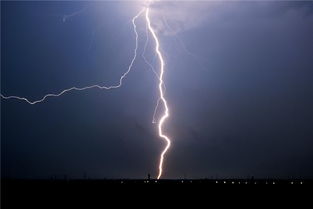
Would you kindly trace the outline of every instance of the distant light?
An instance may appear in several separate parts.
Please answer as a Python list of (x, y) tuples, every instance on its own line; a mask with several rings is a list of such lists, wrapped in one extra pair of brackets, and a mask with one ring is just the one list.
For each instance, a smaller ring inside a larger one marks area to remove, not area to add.
[(275, 182), (272, 183), (275, 184)]
[(232, 184), (236, 183), (234, 182), (233, 180)]
[(239, 181), (238, 184), (241, 184)]
[(158, 181), (155, 181), (156, 184)]
[(182, 179), (181, 183), (185, 183), (184, 182)]
[(291, 184), (294, 184), (294, 182), (291, 182)]
[(192, 183), (192, 180), (189, 182)]
[(248, 182), (245, 182), (245, 184), (248, 184)]
[(303, 184), (303, 182), (300, 182), (300, 184)]
[(224, 184), (226, 184), (226, 181), (224, 181)]
[(218, 184), (218, 181), (216, 181), (216, 184)]
[(123, 184), (123, 181), (121, 181), (121, 184)]
[(254, 182), (254, 184), (257, 184), (257, 182)]

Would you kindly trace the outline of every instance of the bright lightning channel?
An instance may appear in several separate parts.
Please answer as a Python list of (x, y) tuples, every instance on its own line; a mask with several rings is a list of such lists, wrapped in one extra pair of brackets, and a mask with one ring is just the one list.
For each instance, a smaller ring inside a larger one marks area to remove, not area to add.
[(165, 109), (164, 113), (160, 119), (158, 124), (158, 128), (159, 136), (165, 140), (167, 144), (166, 145), (160, 156), (159, 167), (159, 173), (157, 179), (158, 179), (162, 176), (163, 170), (164, 157), (171, 145), (171, 141), (170, 138), (163, 133), (163, 126), (165, 121), (169, 116), (169, 110), (166, 99), (165, 98), (163, 90), (163, 86), (164, 80), (163, 82), (164, 68), (165, 64), (164, 61), (163, 56), (160, 50), (160, 45), (158, 37), (155, 31), (151, 25), (150, 16), (149, 17), (150, 9), (151, 8), (147, 7), (145, 13), (146, 20), (148, 27), (148, 28), (153, 37), (155, 41), (155, 50), (160, 62), (160, 68), (159, 83), (158, 88), (159, 86), (160, 100), (161, 100), (163, 104)]
[[(134, 55), (129, 66), (127, 71), (120, 77), (118, 85), (107, 86), (95, 85), (88, 86), (84, 87), (72, 87), (64, 90), (59, 93), (55, 94), (51, 93), (44, 96), (38, 100), (32, 101), (24, 97), (14, 96), (5, 96), (1, 93), (0, 96), (3, 99), (14, 99), (24, 101), (32, 105), (43, 102), (50, 97), (58, 97), (68, 92), (75, 91), (82, 91), (95, 88), (109, 90), (118, 88), (122, 86), (123, 80), (128, 74), (130, 72), (137, 57), (138, 43), (138, 35), (136, 22), (137, 18), (141, 16), (141, 14), (145, 12), (146, 25), (152, 36), (155, 42), (155, 53), (156, 53), (160, 63), (160, 73), (158, 76), (157, 74), (152, 66), (147, 61), (142, 54), (146, 63), (150, 66), (152, 71), (155, 73), (158, 78), (159, 82), (158, 86), (160, 97), (155, 108), (153, 119), (155, 117), (156, 111), (161, 101), (165, 110), (158, 123), (158, 129), (159, 137), (163, 139), (167, 143), (165, 147), (161, 153), (159, 160), (159, 167), (158, 165), (159, 172), (157, 178), (159, 180), (163, 173), (163, 167), (165, 156), (167, 152), (171, 145), (171, 141), (169, 137), (164, 134), (163, 130), (163, 126), (166, 120), (169, 116), (169, 110), (166, 99), (164, 93), (164, 83), (163, 79), (164, 73), (164, 68), (165, 64), (163, 56), (160, 50), (160, 46), (159, 39), (154, 29), (151, 24), (150, 15), (150, 9), (148, 5), (148, 7), (140, 11), (137, 15), (132, 18), (132, 22), (133, 28), (135, 35), (135, 44)], [(146, 49), (147, 43), (146, 41), (144, 50)]]

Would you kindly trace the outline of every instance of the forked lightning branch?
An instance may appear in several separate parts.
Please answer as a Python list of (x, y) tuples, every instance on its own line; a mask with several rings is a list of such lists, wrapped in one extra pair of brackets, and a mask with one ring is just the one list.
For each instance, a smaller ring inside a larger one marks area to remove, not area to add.
[(164, 133), (163, 128), (165, 124), (166, 120), (169, 116), (169, 110), (167, 102), (164, 91), (164, 83), (163, 79), (165, 71), (165, 64), (163, 56), (160, 47), (160, 43), (159, 38), (154, 28), (153, 28), (150, 16), (150, 1), (148, 1), (147, 5), (137, 14), (132, 18), (132, 23), (135, 36), (135, 43), (134, 54), (132, 59), (128, 67), (126, 72), (121, 76), (118, 83), (114, 85), (110, 86), (100, 85), (92, 85), (84, 87), (72, 87), (64, 90), (58, 93), (50, 93), (45, 95), (41, 98), (37, 100), (32, 101), (27, 98), (13, 95), (11, 96), (7, 96), (0, 94), (1, 98), (6, 100), (11, 99), (23, 101), (31, 105), (41, 103), (47, 100), (51, 97), (59, 97), (67, 93), (74, 91), (82, 91), (90, 89), (98, 89), (111, 90), (119, 88), (123, 85), (123, 81), (127, 76), (130, 72), (137, 57), (138, 43), (138, 36), (136, 20), (141, 17), (145, 20), (149, 34), (151, 35), (154, 41), (154, 49), (158, 59), (158, 64), (159, 68), (157, 76), (158, 78), (158, 85), (159, 97), (158, 101), (157, 106), (163, 105), (164, 110), (160, 117), (159, 121), (157, 122), (158, 128), (158, 133), (160, 138), (166, 143), (164, 148), (161, 153), (159, 159), (158, 172), (157, 179), (160, 179), (163, 173), (163, 169), (164, 165), (165, 157), (171, 145), (171, 141), (169, 137)]

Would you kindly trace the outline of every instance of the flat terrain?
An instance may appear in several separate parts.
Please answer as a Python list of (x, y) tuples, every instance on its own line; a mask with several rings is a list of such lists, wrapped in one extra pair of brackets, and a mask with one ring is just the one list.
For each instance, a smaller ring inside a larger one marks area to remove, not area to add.
[(26, 208), (34, 206), (42, 208), (52, 205), (58, 207), (61, 202), (66, 202), (69, 204), (98, 199), (108, 201), (114, 198), (119, 200), (133, 196), (140, 199), (145, 196), (150, 198), (156, 195), (174, 195), (174, 193), (191, 194), (201, 193), (206, 195), (211, 192), (222, 197), (228, 192), (233, 196), (237, 194), (237, 190), (229, 190), (225, 188), (249, 188), (245, 190), (250, 194), (254, 194), (250, 189), (251, 187), (260, 188), (270, 187), (272, 191), (278, 191), (274, 189), (280, 185), (290, 185), (289, 188), (298, 188), (307, 185), (312, 184), (313, 180), (307, 180), (295, 179), (291, 180), (265, 179), (165, 179), (161, 180), (149, 179), (112, 179), (94, 180), (90, 179), (80, 180), (69, 179), (31, 180), (3, 179), (1, 182), (1, 192), (2, 208), (20, 208), (19, 204)]

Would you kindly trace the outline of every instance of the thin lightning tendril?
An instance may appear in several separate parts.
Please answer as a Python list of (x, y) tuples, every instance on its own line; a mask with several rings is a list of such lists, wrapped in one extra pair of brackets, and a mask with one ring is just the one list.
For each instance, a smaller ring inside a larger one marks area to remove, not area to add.
[[(160, 78), (158, 74), (155, 70), (154, 66), (149, 62), (145, 56), (146, 51), (149, 41), (149, 34), (148, 25), (146, 22), (145, 31), (146, 39), (143, 51), (141, 55), (141, 56), (146, 64), (150, 67), (149, 68), (154, 74), (158, 79), (159, 81), (160, 79)], [(160, 102), (160, 98), (158, 98), (157, 101), (156, 105), (154, 109), (153, 117), (152, 122), (153, 124), (156, 123), (156, 116), (158, 108)]]
[[(146, 32), (147, 38), (142, 55), (141, 55), (146, 63), (147, 63), (158, 79), (159, 81), (158, 87), (159, 91), (159, 97), (154, 111), (153, 120), (153, 124), (155, 121), (155, 116), (161, 101), (164, 107), (164, 112), (160, 119), (158, 123), (158, 129), (159, 137), (163, 139), (167, 143), (160, 155), (159, 164), (158, 168), (159, 172), (157, 178), (158, 180), (162, 176), (163, 170), (164, 159), (167, 152), (171, 145), (171, 141), (169, 137), (164, 134), (163, 130), (163, 126), (166, 120), (169, 116), (169, 109), (164, 95), (165, 93), (165, 87), (163, 79), (164, 73), (164, 68), (165, 64), (164, 61), (163, 56), (160, 50), (160, 45), (158, 37), (154, 29), (151, 25), (150, 16), (150, 9), (148, 5), (147, 8), (141, 10), (137, 15), (132, 18), (132, 22), (133, 28), (135, 35), (135, 44), (134, 55), (128, 68), (126, 72), (120, 77), (118, 85), (106, 86), (98, 85), (94, 85), (83, 87), (72, 87), (64, 90), (59, 93), (55, 94), (53, 93), (47, 94), (38, 100), (32, 101), (24, 97), (14, 96), (5, 96), (0, 93), (0, 97), (3, 99), (14, 99), (24, 101), (32, 105), (43, 102), (50, 97), (58, 97), (68, 92), (75, 91), (82, 91), (95, 88), (109, 90), (118, 88), (122, 86), (123, 80), (128, 74), (130, 72), (137, 57), (138, 43), (138, 35), (136, 22), (137, 18), (141, 16), (141, 14), (145, 12), (146, 28)], [(148, 30), (153, 37), (155, 44), (155, 52), (159, 60), (160, 64), (160, 71), (159, 75), (155, 70), (154, 67), (150, 64), (144, 56), (145, 51), (148, 43)]]
[(0, 94), (0, 97), (4, 99), (15, 99), (24, 101), (32, 105), (43, 102), (44, 101), (48, 98), (51, 97), (58, 97), (68, 92), (73, 91), (82, 91), (95, 88), (108, 90), (113, 89), (115, 89), (121, 87), (123, 83), (123, 80), (128, 74), (131, 70), (135, 61), (137, 56), (138, 42), (138, 34), (137, 29), (136, 20), (144, 11), (145, 10), (141, 10), (137, 15), (132, 18), (132, 22), (133, 28), (135, 35), (135, 44), (134, 55), (129, 66), (128, 65), (128, 70), (120, 77), (118, 85), (107, 86), (95, 85), (88, 86), (84, 87), (72, 87), (64, 90), (59, 93), (55, 94), (51, 93), (47, 94), (40, 99), (38, 100), (32, 101), (24, 97), (14, 96), (5, 96), (2, 94)]
[(156, 105), (154, 109), (153, 117), (152, 122), (154, 125), (156, 122), (156, 118), (155, 120), (157, 112), (159, 104), (161, 100), (162, 99), (158, 98)]
[(158, 80), (160, 79), (158, 74), (155, 70), (155, 69), (151, 63), (149, 62), (145, 56), (145, 54), (149, 41), (148, 26), (146, 23), (146, 39), (143, 51), (141, 55), (144, 61), (149, 67), (149, 68), (155, 75), (158, 79)]
[[(149, 41), (149, 34), (148, 25), (146, 22), (146, 26), (145, 30), (146, 34), (146, 39), (143, 51), (141, 55), (144, 61), (149, 67), (149, 68), (154, 74), (158, 79), (159, 81), (160, 79), (160, 78), (158, 74), (155, 70), (154, 66), (149, 62), (145, 56), (145, 54)], [(156, 105), (154, 109), (153, 117), (152, 122), (154, 125), (156, 122), (156, 116), (158, 108), (160, 102), (160, 98), (158, 98), (157, 101)], [(165, 89), (165, 84), (164, 87)]]

